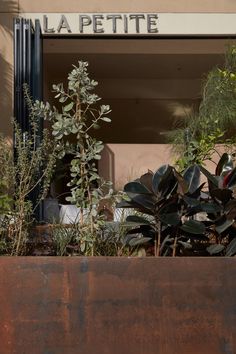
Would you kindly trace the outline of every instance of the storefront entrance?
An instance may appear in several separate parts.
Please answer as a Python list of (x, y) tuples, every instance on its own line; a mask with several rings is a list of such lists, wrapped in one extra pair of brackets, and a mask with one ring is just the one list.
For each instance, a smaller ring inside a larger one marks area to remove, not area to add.
[[(118, 190), (129, 180), (134, 178), (150, 169), (154, 170), (161, 164), (171, 161), (170, 151), (166, 138), (166, 133), (174, 126), (178, 126), (180, 120), (198, 108), (201, 97), (201, 85), (205, 75), (212, 68), (223, 63), (225, 50), (230, 41), (226, 38), (144, 38), (116, 37), (96, 38), (90, 37), (42, 36), (38, 27), (34, 37), (36, 51), (31, 50), (31, 58), (23, 67), (23, 78), (18, 82), (24, 82), (25, 78), (30, 82), (33, 92), (33, 98), (39, 98), (55, 104), (51, 89), (53, 84), (62, 82), (66, 84), (67, 74), (80, 59), (89, 62), (89, 70), (91, 77), (99, 82), (97, 92), (102, 98), (101, 104), (110, 104), (112, 111), (111, 115), (112, 123), (97, 131), (97, 136), (106, 144), (102, 159), (99, 165), (99, 172), (106, 179), (112, 180)], [(28, 38), (25, 31), (22, 36), (22, 49), (21, 59), (28, 53), (27, 45), (33, 38), (32, 33)], [(15, 104), (19, 103), (18, 90), (15, 94)], [(15, 60), (15, 69), (23, 63)], [(15, 57), (20, 49), (16, 48)], [(24, 40), (28, 41), (24, 46)]]

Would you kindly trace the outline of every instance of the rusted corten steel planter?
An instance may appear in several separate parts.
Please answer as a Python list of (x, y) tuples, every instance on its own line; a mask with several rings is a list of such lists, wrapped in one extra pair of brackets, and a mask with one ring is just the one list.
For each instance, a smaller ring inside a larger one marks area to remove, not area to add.
[(144, 259), (130, 258), (28, 257), (0, 257), (0, 354), (162, 354), (236, 354), (236, 258), (152, 258)]

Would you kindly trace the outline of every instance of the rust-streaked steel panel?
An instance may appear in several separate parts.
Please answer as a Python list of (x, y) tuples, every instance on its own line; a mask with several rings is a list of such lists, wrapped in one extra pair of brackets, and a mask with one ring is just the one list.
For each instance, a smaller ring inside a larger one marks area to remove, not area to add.
[(148, 258), (144, 259), (134, 258), (122, 258), (36, 257), (0, 257), (0, 354), (157, 354), (236, 354), (236, 258)]

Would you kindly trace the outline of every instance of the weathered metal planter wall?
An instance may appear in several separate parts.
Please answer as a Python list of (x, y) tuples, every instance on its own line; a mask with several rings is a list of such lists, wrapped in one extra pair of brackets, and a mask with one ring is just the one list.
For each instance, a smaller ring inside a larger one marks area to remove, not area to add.
[(15, 258), (1, 257), (0, 262), (0, 332), (1, 354), (137, 354), (236, 354), (236, 260), (232, 258), (162, 258), (158, 259), (102, 258), (19, 257)]

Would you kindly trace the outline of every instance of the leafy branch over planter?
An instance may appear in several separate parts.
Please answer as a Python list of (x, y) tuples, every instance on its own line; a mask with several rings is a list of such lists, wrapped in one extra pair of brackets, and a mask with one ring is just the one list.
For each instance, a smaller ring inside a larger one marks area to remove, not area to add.
[(84, 250), (88, 245), (93, 255), (93, 248), (94, 238), (98, 230), (102, 223), (102, 219), (98, 213), (100, 200), (104, 198), (109, 197), (111, 192), (110, 183), (102, 181), (98, 174), (96, 161), (100, 160), (103, 147), (103, 143), (92, 136), (91, 131), (99, 128), (101, 123), (108, 123), (112, 120), (107, 116), (111, 111), (109, 105), (104, 105), (98, 106), (99, 96), (93, 92), (98, 83), (90, 78), (87, 70), (88, 62), (79, 61), (77, 66), (73, 65), (73, 69), (68, 75), (68, 84), (66, 89), (63, 84), (53, 85), (53, 91), (60, 104), (60, 109), (52, 108), (44, 106), (45, 118), (52, 122), (52, 134), (58, 146), (58, 154), (59, 158), (63, 158), (67, 154), (71, 155), (70, 172), (71, 179), (68, 185), (70, 188), (71, 195), (66, 199), (80, 208), (80, 224), (81, 246)]
[[(126, 241), (131, 247), (144, 245), (148, 253), (152, 253), (156, 256), (210, 255), (223, 254), (230, 256), (236, 254), (236, 242), (234, 224), (236, 216), (236, 201), (233, 195), (233, 191), (236, 185), (236, 170), (233, 166), (232, 159), (228, 154), (223, 154), (216, 168), (216, 176), (210, 173), (204, 167), (197, 165), (190, 166), (181, 174), (176, 171), (174, 167), (167, 165), (163, 165), (154, 173), (150, 171), (134, 181), (126, 184), (124, 188), (129, 200), (124, 200), (117, 206), (123, 208), (132, 208), (143, 214), (129, 216), (126, 222), (134, 226), (127, 234)], [(208, 178), (208, 191), (205, 187), (205, 183), (200, 184), (200, 171)]]

